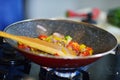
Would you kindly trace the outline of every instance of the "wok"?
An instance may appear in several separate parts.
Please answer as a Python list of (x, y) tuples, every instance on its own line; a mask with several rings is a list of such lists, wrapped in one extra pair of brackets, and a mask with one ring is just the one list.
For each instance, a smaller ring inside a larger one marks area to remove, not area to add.
[(73, 37), (73, 41), (77, 41), (78, 43), (82, 43), (93, 48), (94, 52), (93, 55), (84, 57), (68, 58), (57, 57), (48, 55), (36, 54), (33, 53), (29, 51), (29, 52), (26, 51), (18, 48), (17, 46), (17, 42), (13, 40), (5, 38), (6, 42), (7, 42), (14, 47), (19, 51), (27, 58), (36, 63), (42, 66), (54, 68), (75, 68), (87, 65), (91, 63), (108, 54), (113, 53), (115, 49), (117, 46), (117, 41), (115, 37), (111, 34), (108, 32), (93, 25), (85, 23), (72, 21), (68, 20), (60, 20), (42, 19), (35, 19), (33, 20), (25, 20), (14, 23), (5, 28), (5, 32), (17, 35), (27, 36), (32, 37), (36, 37), (40, 34), (44, 34), (49, 35), (55, 32), (61, 33), (61, 34), (65, 35), (69, 35)]

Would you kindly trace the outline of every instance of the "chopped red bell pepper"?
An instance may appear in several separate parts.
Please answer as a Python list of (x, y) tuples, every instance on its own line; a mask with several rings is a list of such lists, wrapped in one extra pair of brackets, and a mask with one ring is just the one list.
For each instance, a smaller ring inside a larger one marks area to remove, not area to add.
[(59, 56), (59, 54), (57, 53), (55, 53), (54, 56)]
[(18, 47), (18, 48), (25, 49), (27, 47), (23, 44), (19, 44)]
[(73, 47), (71, 48), (77, 52), (79, 51), (79, 44), (76, 42), (71, 41), (67, 46), (68, 47)]
[(85, 51), (81, 53), (81, 56), (89, 56), (91, 54), (87, 51)]
[(38, 38), (42, 40), (46, 39), (48, 37), (45, 35), (39, 35)]

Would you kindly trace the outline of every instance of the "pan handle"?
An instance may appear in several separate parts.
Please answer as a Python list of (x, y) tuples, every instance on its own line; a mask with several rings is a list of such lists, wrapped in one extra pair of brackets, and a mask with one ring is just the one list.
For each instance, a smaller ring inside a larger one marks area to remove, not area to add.
[(114, 50), (109, 53), (115, 55), (116, 54), (116, 50), (115, 52)]
[(120, 55), (120, 44), (119, 43), (116, 49), (115, 52), (116, 55)]
[(119, 55), (120, 53), (120, 45), (119, 43), (115, 50), (113, 50), (110, 52), (108, 53), (115, 55)]

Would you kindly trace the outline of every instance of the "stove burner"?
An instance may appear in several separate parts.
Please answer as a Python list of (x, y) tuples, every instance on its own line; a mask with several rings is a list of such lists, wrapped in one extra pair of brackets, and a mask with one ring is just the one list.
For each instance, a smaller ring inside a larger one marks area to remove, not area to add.
[(83, 70), (86, 70), (87, 67), (82, 68), (84, 67), (76, 68), (60, 68), (52, 69), (54, 68), (41, 67), (40, 71), (39, 76), (40, 79), (38, 80), (89, 80), (89, 74), (85, 71)]

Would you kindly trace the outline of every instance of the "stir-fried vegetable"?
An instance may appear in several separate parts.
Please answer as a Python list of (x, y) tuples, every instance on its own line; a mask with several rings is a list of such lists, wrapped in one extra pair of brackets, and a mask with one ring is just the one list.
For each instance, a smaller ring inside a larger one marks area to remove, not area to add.
[[(93, 51), (93, 49), (92, 48), (87, 46), (84, 44), (80, 44), (74, 41), (72, 41), (72, 37), (68, 35), (66, 36), (62, 35), (58, 33), (53, 33), (53, 34), (49, 36), (45, 35), (42, 34), (38, 36), (38, 39), (46, 41), (52, 43), (62, 46), (66, 47), (67, 49), (71, 51), (72, 49), (72, 53), (73, 51), (75, 55), (78, 56), (88, 56), (92, 55)], [(28, 46), (19, 42), (18, 43), (18, 47), (24, 49), (29, 50), (36, 53), (39, 53), (39, 51)], [(53, 55), (55, 56), (59, 56), (59, 55), (57, 52)], [(65, 53), (63, 49), (62, 51)]]

